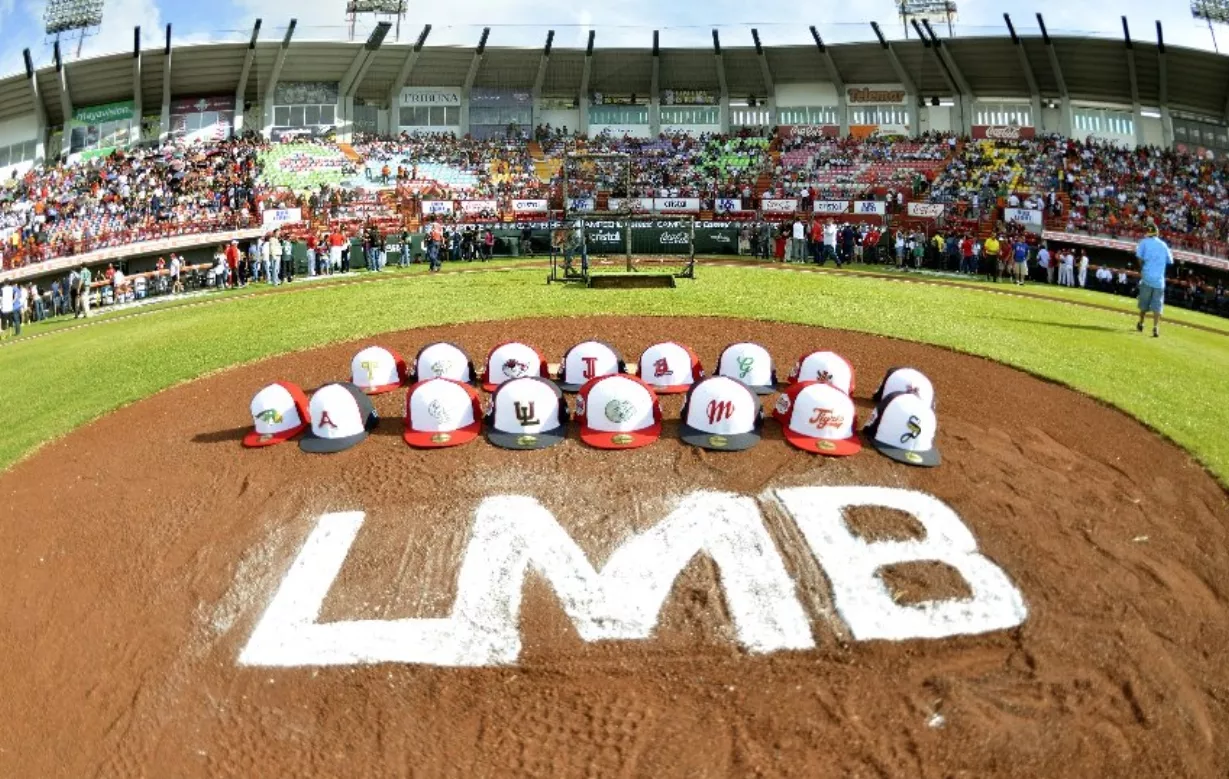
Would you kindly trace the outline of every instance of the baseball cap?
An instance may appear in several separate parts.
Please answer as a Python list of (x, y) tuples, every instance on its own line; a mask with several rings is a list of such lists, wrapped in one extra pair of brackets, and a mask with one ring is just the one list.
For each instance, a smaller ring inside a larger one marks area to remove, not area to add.
[(577, 392), (584, 384), (592, 379), (626, 372), (625, 362), (619, 353), (610, 345), (600, 341), (586, 341), (575, 345), (566, 352), (560, 363), (558, 382), (564, 392)]
[(786, 440), (801, 450), (832, 456), (849, 456), (861, 451), (862, 446), (856, 435), (856, 410), (850, 396), (826, 382), (806, 381), (791, 385), (777, 400), (773, 415), (782, 426)]
[(763, 418), (759, 399), (749, 387), (740, 381), (724, 376), (715, 376), (696, 382), (689, 391), (682, 410), (682, 425), (680, 437), (685, 443), (707, 449), (722, 451), (739, 451), (747, 449), (759, 442)]
[(472, 441), (479, 434), (482, 418), (481, 400), (476, 390), (466, 383), (446, 378), (431, 378), (412, 385), (407, 395), (404, 440), (411, 446), (419, 448), (435, 448), (456, 446)]
[(445, 378), (474, 385), (476, 378), (472, 360), (459, 346), (445, 342), (436, 342), (423, 347), (415, 357), (413, 377), (417, 383), (432, 378)]
[(489, 392), (495, 391), (498, 386), (512, 379), (538, 376), (549, 379), (547, 362), (540, 352), (535, 348), (519, 342), (507, 342), (492, 349), (488, 356), (481, 379), (483, 388)]
[(659, 439), (661, 430), (662, 413), (658, 397), (651, 387), (636, 377), (615, 374), (595, 377), (582, 386), (576, 399), (575, 418), (580, 424), (580, 436), (582, 441), (591, 446), (602, 449), (630, 449), (645, 446)]
[(940, 464), (940, 455), (934, 444), (937, 422), (933, 409), (918, 395), (906, 392), (896, 392), (880, 400), (863, 431), (874, 448), (890, 458), (909, 465), (932, 467)]
[(354, 384), (342, 382), (323, 386), (314, 393), (309, 404), (311, 430), (300, 442), (300, 447), (304, 452), (319, 453), (330, 453), (343, 451), (366, 439), (379, 420), (370, 398)]
[(698, 358), (690, 348), (674, 342), (664, 342), (649, 347), (639, 358), (638, 377), (660, 394), (675, 394), (685, 392), (705, 375)]
[(278, 382), (262, 388), (252, 399), (250, 409), (255, 429), (248, 432), (243, 439), (244, 446), (256, 448), (281, 443), (297, 435), (309, 426), (308, 400), (302, 389), (293, 383)]
[(552, 381), (536, 376), (509, 379), (497, 387), (485, 419), (488, 439), (493, 445), (507, 449), (542, 449), (561, 442), (566, 433), (567, 409), (561, 391)]
[(879, 387), (871, 398), (876, 404), (883, 398), (894, 393), (902, 392), (914, 394), (921, 398), (927, 405), (933, 409), (935, 405), (935, 396), (933, 386), (929, 379), (919, 371), (913, 368), (905, 367), (894, 367), (887, 371)]
[(381, 394), (397, 389), (405, 382), (407, 374), (406, 364), (403, 358), (394, 351), (378, 346), (371, 346), (363, 349), (354, 356), (351, 363), (352, 383), (361, 390), (369, 394)]
[(775, 392), (776, 380), (776, 373), (771, 356), (766, 349), (758, 344), (744, 342), (727, 346), (719, 356), (717, 374), (737, 379), (745, 383), (757, 394), (764, 395)]
[(855, 371), (849, 361), (837, 353), (830, 351), (815, 351), (799, 358), (789, 376), (789, 384), (807, 381), (819, 381), (827, 383), (852, 396), (856, 383)]

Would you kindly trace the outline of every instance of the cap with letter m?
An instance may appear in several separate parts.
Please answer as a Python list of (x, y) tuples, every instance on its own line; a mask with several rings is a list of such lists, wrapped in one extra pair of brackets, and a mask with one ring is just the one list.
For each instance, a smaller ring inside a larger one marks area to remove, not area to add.
[(855, 388), (855, 372), (848, 360), (833, 351), (815, 351), (801, 357), (795, 365), (789, 376), (789, 384), (807, 381), (817, 381), (830, 384), (851, 397)]
[(474, 385), (477, 377), (471, 358), (459, 347), (451, 343), (436, 342), (423, 347), (416, 355), (413, 368), (413, 380), (418, 383), (434, 378), (443, 378)]
[(308, 400), (302, 389), (297, 385), (289, 382), (277, 382), (262, 389), (254, 396), (250, 407), (254, 428), (246, 434), (243, 440), (244, 446), (253, 448), (274, 445), (290, 439), (307, 429), (309, 422)]
[(689, 391), (682, 410), (681, 440), (691, 445), (717, 451), (739, 451), (748, 449), (760, 441), (763, 417), (759, 399), (748, 386), (738, 380), (723, 376), (714, 376), (697, 382)]
[(311, 430), (300, 442), (300, 447), (304, 452), (319, 453), (332, 453), (346, 450), (366, 439), (378, 422), (378, 416), (372, 402), (362, 390), (350, 383), (336, 383), (320, 387), (312, 396), (309, 407)]
[(626, 367), (623, 359), (613, 347), (603, 342), (595, 341), (586, 341), (569, 348), (560, 363), (558, 381), (561, 389), (566, 392), (575, 392), (592, 379), (626, 372)]
[(456, 446), (470, 442), (476, 438), (480, 430), (482, 418), (481, 400), (476, 390), (468, 384), (447, 378), (431, 378), (411, 386), (407, 395), (404, 440), (411, 446), (418, 448), (436, 448)]
[(405, 361), (394, 351), (377, 346), (370, 346), (357, 353), (352, 360), (351, 365), (352, 383), (367, 394), (380, 394), (392, 391), (403, 385), (407, 377), (407, 369)]
[(887, 371), (879, 387), (871, 398), (877, 403), (883, 398), (894, 393), (902, 392), (916, 395), (924, 401), (926, 405), (933, 409), (936, 401), (934, 389), (930, 380), (922, 373), (916, 369), (908, 367), (894, 367)]
[(580, 436), (582, 441), (591, 446), (602, 449), (630, 449), (642, 447), (652, 443), (661, 436), (662, 413), (658, 397), (651, 387), (636, 377), (618, 374), (593, 378), (581, 388), (576, 398), (575, 417), (580, 424)]
[(762, 395), (770, 394), (776, 391), (777, 379), (771, 356), (765, 348), (757, 344), (744, 342), (731, 345), (725, 348), (719, 356), (717, 374), (737, 379), (748, 385), (756, 393)]
[(834, 386), (822, 382), (808, 381), (794, 384), (778, 397), (774, 410), (774, 417), (782, 426), (786, 440), (796, 448), (829, 456), (849, 456), (861, 451), (862, 446), (856, 435), (856, 409), (849, 396)]
[(872, 446), (887, 457), (909, 465), (931, 467), (939, 465), (941, 460), (934, 441), (937, 430), (937, 421), (934, 411), (925, 400), (918, 395), (906, 392), (896, 392), (881, 399), (862, 431), (870, 440)]
[(519, 450), (546, 448), (562, 441), (565, 435), (568, 412), (562, 393), (556, 385), (548, 379), (534, 376), (511, 379), (502, 383), (494, 393), (485, 419), (488, 441), (501, 448)]
[(638, 377), (660, 394), (675, 394), (684, 393), (704, 376), (703, 368), (698, 358), (690, 348), (674, 342), (664, 342), (649, 347), (640, 357), (638, 367)]
[(546, 360), (536, 348), (519, 342), (507, 342), (492, 349), (488, 356), (481, 379), (483, 388), (489, 392), (493, 392), (504, 383), (511, 380), (528, 377), (538, 377), (549, 379), (549, 370)]

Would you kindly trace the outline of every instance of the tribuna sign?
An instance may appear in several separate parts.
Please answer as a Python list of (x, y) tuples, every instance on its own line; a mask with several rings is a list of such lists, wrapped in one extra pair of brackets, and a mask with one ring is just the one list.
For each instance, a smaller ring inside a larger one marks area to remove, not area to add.
[[(1014, 628), (1028, 618), (1024, 598), (1003, 570), (979, 552), (973, 535), (952, 509), (937, 498), (918, 491), (882, 487), (832, 486), (779, 489), (757, 499), (732, 493), (700, 491), (681, 498), (658, 524), (623, 541), (598, 570), (544, 504), (529, 496), (499, 495), (480, 502), (458, 570), (455, 602), (448, 617), (319, 622), (322, 607), (365, 520), (361, 510), (321, 515), (237, 659), (241, 665), (282, 667), (400, 663), (461, 667), (515, 665), (521, 652), (519, 613), (526, 575), (531, 569), (546, 581), (584, 642), (650, 639), (677, 577), (696, 555), (708, 556), (720, 572), (720, 586), (735, 641), (749, 654), (812, 649), (817, 645), (796, 588), (761, 514), (760, 503), (771, 503), (795, 524), (804, 545), (829, 579), (832, 607), (819, 614), (856, 641), (934, 639)], [(968, 598), (927, 601), (915, 606), (897, 604), (879, 573), (888, 566), (926, 562), (948, 565), (966, 581)], [(866, 542), (849, 529), (844, 512), (855, 507), (881, 507), (911, 514), (926, 532), (919, 540)]]

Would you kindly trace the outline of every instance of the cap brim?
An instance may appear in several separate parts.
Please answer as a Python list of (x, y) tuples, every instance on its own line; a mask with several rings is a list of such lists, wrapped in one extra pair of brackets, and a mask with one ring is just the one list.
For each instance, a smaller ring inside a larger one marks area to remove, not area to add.
[(845, 439), (830, 439), (810, 437), (799, 433), (783, 425), (783, 433), (786, 440), (795, 447), (804, 451), (830, 456), (849, 456), (859, 453), (862, 449), (862, 444), (855, 436)]
[(741, 451), (751, 448), (761, 440), (759, 432), (753, 432), (731, 435), (719, 435), (699, 430), (684, 424), (680, 426), (680, 439), (686, 444), (714, 451)]
[(391, 384), (381, 385), (370, 387), (363, 387), (359, 386), (359, 388), (364, 394), (371, 395), (377, 395), (391, 392), (403, 386), (401, 382)]
[(775, 385), (768, 385), (754, 386), (748, 385), (748, 388), (758, 395), (767, 395), (776, 393), (778, 391)]
[(477, 437), (481, 429), (481, 421), (476, 421), (471, 424), (459, 429), (450, 431), (415, 431), (407, 429), (403, 434), (403, 438), (408, 445), (417, 448), (442, 448), (456, 446), (471, 442)]
[(661, 386), (646, 382), (646, 385), (653, 389), (656, 394), (680, 394), (688, 392), (694, 384), (689, 384), (669, 385)]
[(481, 382), (481, 388), (488, 392), (495, 392), (500, 385), (489, 382)]
[(922, 452), (912, 451), (886, 445), (872, 439), (871, 445), (882, 454), (903, 464), (921, 467), (935, 467), (941, 464), (941, 458), (937, 448)]
[(577, 393), (585, 384), (574, 384), (570, 383), (556, 382), (561, 391), (571, 393)]
[(544, 449), (562, 442), (566, 434), (566, 426), (561, 426), (552, 430), (539, 432), (535, 434), (509, 433), (498, 431), (488, 427), (486, 434), (487, 440), (493, 445), (501, 448), (513, 450), (523, 450)]
[(594, 448), (610, 450), (633, 449), (648, 445), (658, 440), (661, 432), (661, 422), (655, 422), (652, 426), (641, 430), (628, 432), (616, 432), (596, 430), (582, 425), (580, 431), (580, 438), (586, 444)]
[(369, 432), (365, 430), (355, 435), (342, 438), (323, 438), (310, 434), (299, 442), (302, 451), (310, 453), (333, 453), (343, 451), (352, 447), (368, 438)]
[(249, 431), (245, 436), (242, 442), (245, 447), (254, 448), (265, 447), (282, 443), (298, 435), (309, 427), (306, 423), (293, 428), (273, 434), (262, 434), (255, 430)]

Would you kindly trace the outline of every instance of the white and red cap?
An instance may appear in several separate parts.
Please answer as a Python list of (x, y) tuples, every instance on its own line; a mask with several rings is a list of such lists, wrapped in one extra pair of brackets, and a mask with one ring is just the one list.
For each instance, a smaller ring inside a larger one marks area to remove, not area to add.
[(477, 377), (471, 358), (456, 345), (444, 342), (436, 342), (423, 347), (415, 357), (412, 376), (415, 382), (425, 381), (432, 378), (443, 378), (474, 385)]
[(367, 394), (380, 394), (392, 391), (403, 385), (407, 377), (407, 367), (403, 358), (394, 351), (378, 346), (371, 346), (363, 349), (356, 354), (351, 362), (352, 383)]
[(560, 363), (558, 381), (561, 389), (566, 392), (575, 392), (592, 379), (626, 372), (625, 362), (619, 353), (610, 345), (600, 341), (586, 341), (569, 348)]
[(542, 449), (561, 442), (565, 436), (568, 411), (562, 393), (556, 385), (548, 379), (536, 376), (509, 379), (500, 385), (493, 395), (485, 420), (488, 440), (495, 446), (508, 449)]
[(937, 423), (935, 413), (928, 403), (916, 393), (898, 392), (888, 395), (880, 400), (863, 430), (874, 448), (886, 456), (905, 464), (928, 467), (938, 466), (941, 461), (935, 442)]
[(337, 383), (323, 386), (314, 392), (309, 405), (311, 430), (300, 442), (300, 447), (304, 452), (321, 453), (330, 453), (343, 451), (366, 439), (378, 422), (378, 416), (370, 399), (361, 389), (350, 383)]
[(575, 418), (580, 424), (580, 436), (582, 441), (591, 446), (602, 449), (630, 449), (642, 447), (652, 443), (661, 436), (662, 414), (659, 399), (651, 387), (636, 377), (617, 374), (596, 377), (585, 384), (578, 393), (575, 404)]
[(445, 378), (431, 378), (413, 385), (407, 394), (404, 439), (408, 445), (418, 448), (436, 448), (456, 446), (470, 442), (479, 434), (483, 415), (480, 396), (472, 386), (463, 382)]
[(934, 409), (936, 399), (932, 383), (925, 375), (916, 369), (908, 367), (895, 367), (889, 369), (872, 398), (877, 404), (882, 398), (897, 392), (909, 393), (916, 395), (924, 401), (930, 408)]
[(774, 408), (774, 417), (782, 426), (786, 440), (792, 445), (802, 450), (832, 456), (849, 456), (861, 451), (862, 446), (856, 435), (856, 409), (850, 397), (839, 389), (827, 383), (811, 381), (792, 384), (778, 398)]
[(638, 365), (638, 377), (660, 394), (672, 394), (683, 393), (704, 377), (704, 371), (698, 358), (690, 348), (674, 342), (664, 342), (648, 347), (640, 357)]
[(496, 347), (489, 353), (481, 379), (483, 388), (489, 392), (494, 392), (501, 384), (514, 379), (529, 377), (540, 377), (549, 379), (549, 370), (545, 358), (536, 348), (519, 342), (507, 342)]
[(855, 372), (848, 360), (833, 351), (815, 351), (803, 356), (798, 360), (790, 374), (788, 383), (792, 384), (805, 381), (818, 381), (830, 384), (851, 397), (855, 388)]
[(739, 451), (747, 449), (759, 442), (763, 419), (759, 398), (748, 386), (738, 380), (723, 376), (715, 376), (698, 381), (689, 391), (682, 410), (682, 426), (680, 436), (684, 442), (698, 447), (720, 451)]
[(763, 347), (754, 343), (743, 342), (727, 346), (721, 353), (718, 360), (717, 375), (738, 379), (749, 386), (756, 393), (762, 395), (770, 394), (776, 391), (776, 372), (770, 353)]
[(254, 426), (254, 430), (248, 432), (243, 439), (244, 446), (256, 448), (277, 444), (294, 437), (309, 426), (309, 402), (303, 390), (295, 384), (287, 382), (278, 382), (263, 388), (253, 397), (250, 408)]

